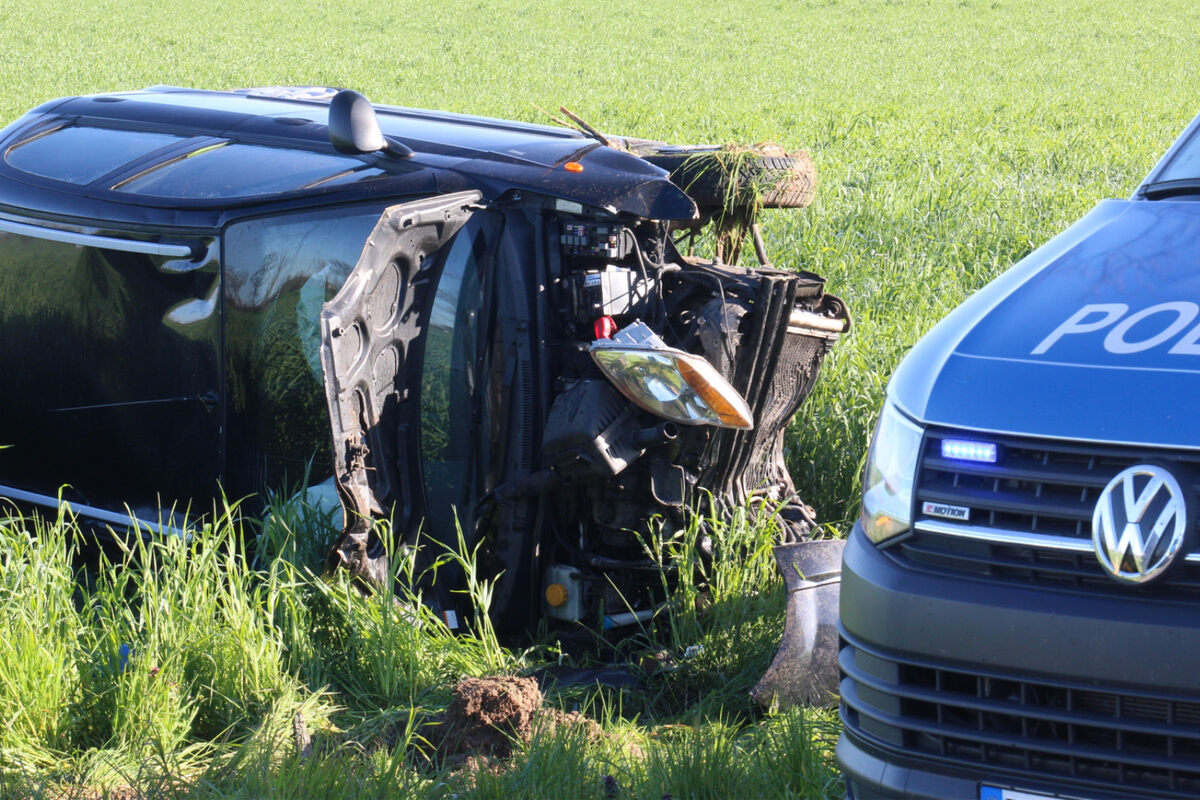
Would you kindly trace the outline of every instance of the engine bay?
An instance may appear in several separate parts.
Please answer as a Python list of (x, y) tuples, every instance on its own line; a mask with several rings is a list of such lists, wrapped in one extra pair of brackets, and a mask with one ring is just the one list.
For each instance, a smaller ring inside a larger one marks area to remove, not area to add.
[[(555, 392), (541, 440), (542, 473), (528, 478), (548, 496), (549, 558), (543, 558), (544, 612), (554, 620), (599, 622), (604, 629), (647, 618), (663, 597), (662, 563), (652, 552), (656, 542), (693, 531), (702, 554), (713, 545), (705, 533), (703, 509), (719, 510), (749, 504), (777, 517), (782, 541), (803, 541), (813, 533), (813, 513), (798, 496), (783, 462), (783, 432), (812, 387), (823, 358), (850, 322), (842, 301), (824, 292), (824, 281), (813, 274), (737, 266), (681, 255), (665, 222), (600, 220), (559, 213), (557, 243), (549, 255), (549, 297), (555, 313), (549, 323)], [(605, 342), (623, 340), (632, 346), (674, 350), (700, 357), (744, 400), (750, 412), (750, 427), (707, 424), (701, 419), (666, 419), (645, 409), (655, 400), (672, 400), (681, 386), (650, 372), (649, 401), (623, 395), (599, 366), (595, 355)]]

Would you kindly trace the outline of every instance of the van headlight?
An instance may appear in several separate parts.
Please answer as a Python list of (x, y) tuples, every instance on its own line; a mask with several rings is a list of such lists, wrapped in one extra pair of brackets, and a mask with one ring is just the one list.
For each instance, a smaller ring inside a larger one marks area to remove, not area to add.
[(908, 531), (912, 522), (913, 485), (923, 432), (921, 427), (905, 418), (889, 400), (884, 406), (875, 430), (866, 465), (860, 521), (865, 533), (874, 542), (878, 544)]
[(634, 322), (609, 339), (596, 340), (590, 347), (591, 356), (613, 385), (635, 404), (651, 414), (686, 425), (706, 425), (742, 429), (753, 429), (753, 416), (746, 402), (704, 357), (666, 346), (644, 323)]

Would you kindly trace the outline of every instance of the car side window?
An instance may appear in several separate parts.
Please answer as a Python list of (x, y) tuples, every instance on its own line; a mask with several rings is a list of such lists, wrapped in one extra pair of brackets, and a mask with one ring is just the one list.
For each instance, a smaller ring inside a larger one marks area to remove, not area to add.
[(165, 133), (82, 126), (66, 126), (32, 137), (9, 148), (4, 157), (11, 166), (28, 173), (79, 185), (86, 185), (129, 162), (171, 145), (184, 141), (187, 137)]

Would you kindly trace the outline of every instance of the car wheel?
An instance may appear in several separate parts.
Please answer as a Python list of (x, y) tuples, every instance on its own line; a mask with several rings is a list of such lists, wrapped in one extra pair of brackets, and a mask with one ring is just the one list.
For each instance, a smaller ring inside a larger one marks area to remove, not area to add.
[(694, 148), (664, 146), (660, 149), (639, 154), (647, 161), (669, 172), (672, 181), (682, 188), (701, 208), (730, 209), (741, 206), (756, 208), (803, 208), (812, 202), (816, 185), (814, 164), (806, 152), (786, 153), (777, 146), (768, 145), (751, 148), (720, 147)]

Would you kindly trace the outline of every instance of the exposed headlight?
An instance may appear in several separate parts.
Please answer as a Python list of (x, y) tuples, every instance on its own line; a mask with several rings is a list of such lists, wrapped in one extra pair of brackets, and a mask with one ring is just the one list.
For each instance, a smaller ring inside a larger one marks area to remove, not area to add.
[(753, 416), (744, 399), (704, 358), (667, 346), (644, 323), (636, 322), (622, 330), (611, 339), (595, 341), (589, 349), (595, 362), (618, 390), (639, 407), (657, 416), (687, 425), (712, 425), (721, 427), (745, 429), (753, 428)]
[(868, 455), (865, 474), (861, 514), (861, 523), (865, 533), (872, 541), (878, 544), (907, 531), (911, 523), (913, 496), (913, 485), (923, 430), (903, 415), (888, 401), (882, 410)]

